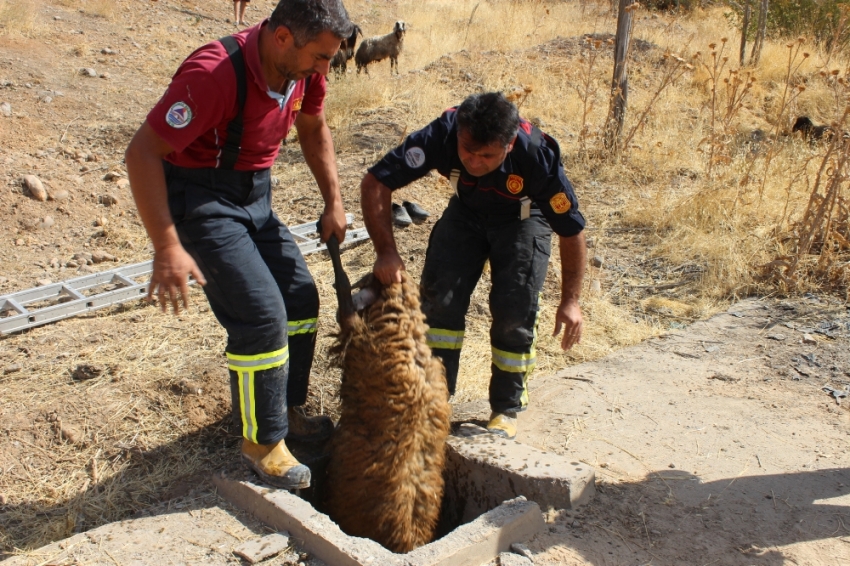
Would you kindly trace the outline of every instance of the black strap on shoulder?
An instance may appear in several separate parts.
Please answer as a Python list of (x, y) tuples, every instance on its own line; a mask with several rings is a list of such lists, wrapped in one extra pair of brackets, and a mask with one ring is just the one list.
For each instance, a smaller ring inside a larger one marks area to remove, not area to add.
[(226, 36), (219, 40), (225, 48), (235, 71), (238, 109), (236, 116), (231, 120), (227, 127), (227, 137), (221, 151), (221, 156), (219, 162), (219, 168), (233, 170), (237, 161), (241, 147), (241, 140), (243, 132), (243, 111), (247, 94), (247, 81), (245, 65), (240, 46), (233, 36)]
[(532, 157), (536, 156), (542, 143), (543, 136), (543, 132), (537, 127), (532, 125), (532, 130), (528, 147), (528, 152)]

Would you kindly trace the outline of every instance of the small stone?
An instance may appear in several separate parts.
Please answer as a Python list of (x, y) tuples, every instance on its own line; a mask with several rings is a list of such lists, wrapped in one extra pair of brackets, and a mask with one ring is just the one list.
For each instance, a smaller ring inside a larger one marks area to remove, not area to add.
[(270, 185), (273, 187), (278, 187), (280, 184), (280, 178), (276, 176), (271, 176), (270, 181)]
[(58, 268), (60, 264), (60, 262), (58, 258), (54, 257), (49, 260), (49, 263), (50, 267), (54, 268)]
[(116, 257), (104, 251), (100, 250), (95, 250), (91, 255), (92, 262), (96, 264), (101, 263), (105, 261), (115, 261)]
[(251, 564), (262, 561), (278, 554), (287, 549), (289, 545), (289, 534), (284, 532), (267, 535), (258, 539), (245, 542), (233, 549), (233, 553), (243, 558)]
[(61, 16), (55, 15), (53, 17), (54, 21), (60, 21), (62, 20)]
[(813, 345), (817, 344), (817, 340), (810, 334), (804, 334), (802, 338), (802, 343), (805, 344), (809, 345)]
[(58, 189), (58, 190), (50, 192), (49, 197), (51, 200), (58, 201), (62, 201), (68, 199), (70, 195), (68, 191), (63, 189)]
[(22, 368), (21, 364), (17, 363), (15, 363), (7, 366), (3, 369), (4, 374), (8, 374), (17, 372), (21, 370)]
[(80, 75), (90, 77), (97, 77), (98, 73), (92, 68), (82, 68), (79, 72)]
[(601, 282), (597, 279), (595, 279), (591, 281), (590, 290), (591, 288), (591, 293), (596, 294), (602, 293), (601, 292)]
[(674, 469), (676, 467), (675, 464), (671, 463), (668, 466), (668, 468)]
[(43, 201), (47, 200), (47, 192), (41, 180), (37, 177), (33, 175), (24, 175), (22, 181), (24, 187), (30, 196), (35, 200), (43, 202)]
[(97, 378), (104, 373), (104, 368), (89, 364), (80, 364), (72, 371), (72, 379), (79, 381), (84, 381)]
[(785, 334), (779, 333), (775, 333), (767, 336), (767, 338), (772, 340), (779, 341), (783, 341), (787, 338)]
[(53, 98), (50, 96), (46, 96), (40, 99), (42, 103), (49, 104), (52, 102)]
[(123, 175), (119, 172), (112, 171), (107, 173), (101, 178), (105, 181), (113, 181), (118, 179), (122, 177)]
[(44, 217), (41, 221), (38, 226), (40, 229), (44, 229), (52, 227), (55, 223), (53, 217), (48, 215)]
[(589, 238), (586, 238), (586, 247), (590, 249), (595, 248), (595, 239), (591, 237), (587, 237)]
[(17, 246), (21, 246), (25, 245), (25, 241), (23, 239), (19, 238), (15, 240), (15, 245)]
[(0, 114), (1, 114), (5, 117), (11, 117), (12, 113), (12, 108), (9, 102), (3, 102), (1, 103), (0, 104)]
[(120, 189), (125, 189), (129, 187), (130, 183), (128, 179), (126, 178), (122, 178), (117, 181), (116, 186)]
[(575, 520), (569, 525), (573, 528), (581, 528), (581, 523), (577, 520)]
[(49, 279), (38, 279), (40, 280), (36, 280), (36, 286), (39, 287), (44, 286), (48, 286), (52, 284), (52, 281)]
[(83, 437), (82, 432), (77, 428), (73, 426), (69, 425), (62, 425), (60, 429), (60, 436), (72, 444), (79, 444)]
[(103, 217), (98, 217), (95, 221), (95, 225), (101, 227), (106, 225), (108, 221), (107, 218), (102, 216)]
[(106, 54), (109, 55), (117, 53), (112, 49), (108, 47), (106, 47), (101, 50), (101, 51), (102, 54)]
[(603, 258), (600, 256), (594, 256), (591, 260), (591, 265), (594, 267), (600, 268), (603, 266), (604, 262)]
[(118, 198), (108, 194), (99, 196), (98, 201), (105, 206), (115, 206), (119, 205), (119, 200)]
[(70, 260), (64, 265), (68, 268), (75, 268), (79, 267), (79, 265), (76, 261), (72, 260)]
[(102, 79), (108, 79), (110, 78), (110, 74), (107, 72), (101, 74), (98, 76)]

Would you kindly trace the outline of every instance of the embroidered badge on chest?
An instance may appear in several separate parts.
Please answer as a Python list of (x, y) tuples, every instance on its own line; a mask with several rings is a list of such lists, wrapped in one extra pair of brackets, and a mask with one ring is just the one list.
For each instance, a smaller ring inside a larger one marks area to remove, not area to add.
[(293, 111), (300, 111), (302, 106), (302, 102), (303, 98), (299, 97), (293, 101)]
[(168, 110), (165, 117), (167, 124), (174, 128), (179, 129), (186, 127), (192, 121), (192, 111), (185, 102), (176, 102)]
[(523, 180), (520, 176), (513, 174), (508, 176), (506, 184), (507, 188), (511, 194), (516, 194), (520, 193), (523, 189)]
[(571, 203), (567, 197), (565, 193), (557, 193), (549, 201), (552, 208), (556, 213), (561, 214), (565, 213), (571, 209)]

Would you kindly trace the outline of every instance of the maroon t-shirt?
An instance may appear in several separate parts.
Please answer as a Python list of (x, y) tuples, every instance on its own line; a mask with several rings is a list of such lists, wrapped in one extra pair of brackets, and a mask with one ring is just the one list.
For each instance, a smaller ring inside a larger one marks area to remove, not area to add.
[[(237, 95), (235, 71), (224, 46), (216, 41), (203, 46), (190, 55), (178, 69), (165, 93), (147, 116), (147, 120), (155, 132), (176, 151), (165, 157), (170, 163), (187, 168), (218, 168), (222, 148), (227, 138), (227, 126), (237, 113)], [(236, 170), (255, 171), (271, 167), (279, 151), (281, 141), (285, 138), (300, 111), (313, 116), (321, 113), (326, 92), (326, 79), (319, 73), (310, 77), (308, 90), (305, 94), (305, 80), (298, 81), (285, 105), (281, 108), (280, 103), (268, 94), (269, 88), (263, 75), (259, 55), (259, 35), (265, 21), (234, 35), (242, 50), (246, 65), (247, 93), (243, 114), (244, 126), (240, 154), (235, 166)]]

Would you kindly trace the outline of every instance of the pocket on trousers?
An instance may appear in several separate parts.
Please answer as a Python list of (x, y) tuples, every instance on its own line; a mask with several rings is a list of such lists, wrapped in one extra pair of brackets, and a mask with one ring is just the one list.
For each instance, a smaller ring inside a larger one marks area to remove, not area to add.
[(534, 236), (533, 253), (529, 278), (529, 283), (539, 290), (542, 288), (546, 275), (551, 254), (551, 236)]

